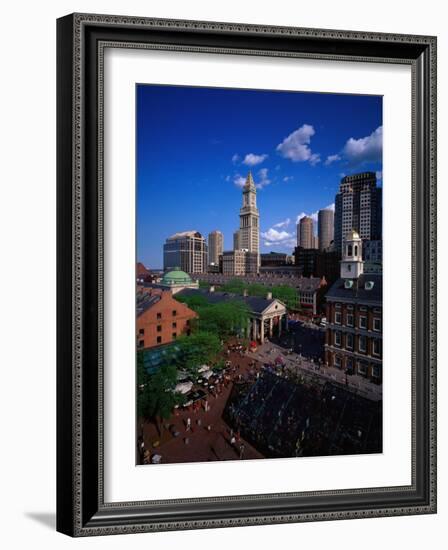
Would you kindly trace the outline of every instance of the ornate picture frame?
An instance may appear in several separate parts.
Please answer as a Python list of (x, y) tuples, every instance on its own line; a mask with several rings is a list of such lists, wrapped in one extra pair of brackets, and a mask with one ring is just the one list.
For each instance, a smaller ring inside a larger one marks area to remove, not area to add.
[[(71, 536), (82, 536), (342, 519), (436, 513), (436, 37), (283, 27), (86, 14), (72, 14), (58, 20), (57, 25), (57, 181), (58, 276), (57, 459), (57, 530)], [(412, 73), (412, 177), (412, 274), (412, 341), (412, 484), (406, 486), (227, 496), (154, 501), (149, 493), (145, 501), (105, 503), (103, 471), (104, 452), (103, 439), (104, 373), (103, 353), (104, 295), (103, 287), (104, 215), (103, 159), (104, 49), (111, 46), (128, 49), (151, 48), (161, 50), (278, 57), (410, 65)]]

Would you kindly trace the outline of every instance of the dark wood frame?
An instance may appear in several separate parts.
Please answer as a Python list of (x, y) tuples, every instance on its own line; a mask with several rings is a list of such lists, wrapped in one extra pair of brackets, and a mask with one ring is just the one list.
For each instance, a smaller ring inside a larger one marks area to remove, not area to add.
[[(57, 139), (58, 320), (57, 425), (57, 530), (72, 536), (81, 536), (166, 530), (431, 513), (436, 511), (436, 145), (436, 37), (431, 37), (189, 21), (164, 20), (74, 13), (57, 21)], [(412, 314), (413, 347), (412, 426), (412, 482), (410, 486), (363, 489), (188, 499), (177, 501), (105, 503), (103, 496), (102, 465), (102, 298), (102, 199), (102, 52), (109, 46), (139, 48), (143, 47), (195, 51), (390, 63), (411, 64), (413, 78), (412, 101), (413, 146), (412, 163), (413, 219)]]

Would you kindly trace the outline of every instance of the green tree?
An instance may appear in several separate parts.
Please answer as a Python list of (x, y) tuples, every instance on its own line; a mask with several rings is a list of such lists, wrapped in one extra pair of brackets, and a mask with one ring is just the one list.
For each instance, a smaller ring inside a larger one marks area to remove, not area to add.
[(259, 283), (253, 283), (248, 286), (248, 291), (249, 295), (254, 296), (265, 297), (266, 295), (270, 290), (269, 288)]
[(171, 363), (162, 364), (155, 374), (149, 375), (144, 368), (143, 353), (139, 352), (137, 355), (137, 411), (139, 416), (154, 420), (160, 435), (162, 431), (163, 421), (171, 416), (173, 409), (176, 404), (181, 404), (184, 398), (180, 395), (173, 392), (177, 382), (177, 369), (175, 365)]
[(190, 373), (193, 377), (197, 376), (199, 367), (204, 364), (211, 364), (222, 350), (222, 345), (219, 337), (216, 333), (212, 333), (199, 330), (193, 333), (189, 336), (182, 336), (177, 339), (176, 343), (180, 348), (180, 353), (178, 357), (178, 362), (177, 367)]
[(184, 304), (195, 311), (200, 307), (202, 307), (210, 305), (205, 296), (199, 295), (188, 295), (184, 296), (176, 294), (175, 299)]
[(237, 334), (248, 325), (249, 311), (245, 303), (237, 299), (220, 303), (205, 307), (198, 308), (197, 312), (199, 316), (198, 326), (201, 331), (217, 334), (220, 339), (225, 341), (232, 335)]
[(247, 286), (244, 282), (244, 281), (237, 279), (232, 279), (220, 287), (223, 292), (238, 294), (242, 295), (244, 290)]
[(296, 309), (298, 306), (298, 295), (296, 289), (285, 285), (280, 285), (272, 287), (272, 292), (273, 298), (276, 298), (282, 301), (289, 308)]

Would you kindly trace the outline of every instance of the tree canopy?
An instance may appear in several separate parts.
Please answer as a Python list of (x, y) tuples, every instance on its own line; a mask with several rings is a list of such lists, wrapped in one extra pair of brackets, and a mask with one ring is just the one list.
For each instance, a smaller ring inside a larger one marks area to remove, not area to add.
[(138, 352), (137, 357), (137, 380), (138, 384), (137, 393), (137, 411), (139, 416), (154, 419), (159, 423), (159, 420), (169, 418), (175, 405), (181, 403), (184, 398), (180, 395), (173, 392), (177, 382), (177, 367), (171, 363), (162, 364), (155, 374), (150, 375), (145, 371), (143, 360), (143, 352)]
[(214, 363), (222, 348), (221, 342), (218, 335), (216, 334), (200, 330), (191, 333), (189, 336), (184, 335), (177, 339), (176, 343), (180, 348), (180, 353), (178, 357), (177, 364), (178, 368), (183, 370), (195, 376), (197, 375), (198, 369), (201, 365)]

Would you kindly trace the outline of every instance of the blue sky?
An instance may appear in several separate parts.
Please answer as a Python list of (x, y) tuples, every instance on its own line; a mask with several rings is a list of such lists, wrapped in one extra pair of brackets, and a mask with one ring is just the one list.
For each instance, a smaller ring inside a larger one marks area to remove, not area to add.
[(167, 237), (178, 231), (196, 230), (207, 236), (210, 231), (218, 229), (224, 233), (224, 249), (232, 249), (233, 233), (239, 226), (239, 211), (242, 199), (241, 187), (250, 169), (258, 188), (257, 201), (260, 214), (261, 252), (280, 251), (291, 253), (295, 242), (297, 220), (305, 214), (316, 216), (318, 209), (333, 205), (341, 176), (367, 170), (376, 171), (381, 186), (382, 172), (382, 98), (378, 96), (205, 88), (152, 85), (137, 85), (137, 259), (151, 268), (163, 268), (163, 244)]

